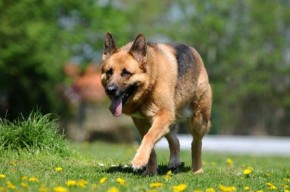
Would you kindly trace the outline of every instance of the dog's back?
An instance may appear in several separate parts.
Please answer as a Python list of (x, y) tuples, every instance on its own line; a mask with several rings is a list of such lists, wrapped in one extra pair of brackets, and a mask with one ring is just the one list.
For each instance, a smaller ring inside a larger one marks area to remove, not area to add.
[[(175, 81), (175, 91), (174, 95), (175, 105), (177, 111), (181, 110), (186, 105), (191, 103), (194, 99), (198, 98), (206, 92), (210, 87), (207, 73), (204, 66), (203, 62), (198, 52), (194, 48), (187, 46), (183, 44), (175, 44), (149, 43), (146, 45), (156, 52), (162, 55), (157, 62), (153, 64), (158, 65), (157, 68), (165, 68), (167, 73), (171, 73), (176, 70), (175, 76), (171, 76), (170, 79), (165, 80), (169, 83), (172, 83), (172, 81)], [(167, 61), (163, 61), (165, 57)], [(161, 75), (164, 76), (164, 74)]]

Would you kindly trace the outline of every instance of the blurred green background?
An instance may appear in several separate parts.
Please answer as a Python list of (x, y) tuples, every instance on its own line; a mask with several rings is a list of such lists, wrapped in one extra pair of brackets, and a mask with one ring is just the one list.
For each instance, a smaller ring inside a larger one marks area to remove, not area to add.
[[(110, 30), (119, 46), (134, 39), (139, 33), (143, 33), (149, 41), (158, 42), (180, 42), (195, 47), (200, 53), (203, 58), (208, 71), (213, 90), (213, 105), (211, 134), (259, 135), (284, 136), (290, 136), (290, 1), (286, 0), (226, 0), (222, 1), (184, 0), (175, 1), (171, 0), (158, 1), (154, 0), (85, 0), (81, 1), (67, 0), (63, 1), (39, 0), (20, 0), (16, 1), (0, 0), (0, 117), (12, 120), (21, 115), (26, 116), (33, 110), (38, 109), (43, 113), (55, 113), (59, 115), (62, 127), (68, 132), (68, 136), (77, 140), (93, 140), (97, 139), (124, 140), (122, 133), (129, 140), (134, 139), (135, 133), (131, 121), (125, 117), (118, 119), (112, 117), (108, 110), (108, 102), (99, 83), (99, 70), (105, 33)], [(181, 133), (183, 125), (179, 125)]]

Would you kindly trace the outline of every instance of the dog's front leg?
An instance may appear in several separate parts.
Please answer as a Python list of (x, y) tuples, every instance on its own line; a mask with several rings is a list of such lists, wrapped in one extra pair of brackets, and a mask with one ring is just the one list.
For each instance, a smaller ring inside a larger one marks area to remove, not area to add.
[(158, 115), (153, 118), (153, 122), (151, 127), (148, 131), (144, 136), (141, 143), (140, 147), (139, 147), (135, 156), (132, 161), (132, 168), (135, 170), (141, 169), (143, 167), (147, 165), (150, 155), (151, 152), (156, 142), (162, 137), (169, 132), (169, 128), (171, 124), (172, 124), (174, 120), (174, 114), (168, 111), (162, 111), (164, 112), (159, 112)]

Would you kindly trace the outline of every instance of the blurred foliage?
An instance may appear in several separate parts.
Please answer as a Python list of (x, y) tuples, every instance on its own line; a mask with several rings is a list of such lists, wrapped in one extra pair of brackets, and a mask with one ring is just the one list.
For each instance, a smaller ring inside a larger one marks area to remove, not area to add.
[(57, 86), (65, 81), (62, 71), (65, 61), (72, 60), (82, 64), (96, 61), (100, 61), (104, 33), (111, 30), (119, 46), (131, 40), (139, 33), (143, 33), (151, 41), (181, 42), (195, 47), (201, 54), (208, 70), (214, 93), (213, 102), (212, 131), (216, 133), (255, 134), (290, 135), (290, 6), (290, 2), (286, 0), (269, 1), (233, 0), (218, 1), (186, 0), (173, 1), (169, 0), (162, 1), (146, 0), (118, 0), (54, 1), (21, 0), (17, 2), (4, 0), (0, 0), (0, 50), (0, 105), (6, 98), (10, 117), (14, 118), (17, 113), (22, 112), (29, 113), (37, 104), (45, 112), (60, 112), (64, 110), (57, 94)]
[[(45, 0), (41, 1), (33, 0), (26, 0), (16, 1), (0, 0), (0, 21), (1, 25), (0, 30), (0, 81), (0, 102), (1, 116), (5, 116), (10, 119), (14, 119), (21, 113), (25, 116), (29, 114), (32, 109), (39, 107), (44, 113), (53, 112), (64, 114), (67, 110), (60, 98), (59, 87), (64, 80), (63, 67), (66, 61), (73, 59), (80, 63), (91, 62), (96, 59), (97, 52), (95, 50), (101, 51), (104, 33), (113, 29), (126, 39), (126, 32), (123, 28), (125, 21), (123, 14), (111, 6), (107, 6), (101, 7), (95, 0), (79, 1), (55, 1)], [(4, 110), (8, 107), (8, 111)]]

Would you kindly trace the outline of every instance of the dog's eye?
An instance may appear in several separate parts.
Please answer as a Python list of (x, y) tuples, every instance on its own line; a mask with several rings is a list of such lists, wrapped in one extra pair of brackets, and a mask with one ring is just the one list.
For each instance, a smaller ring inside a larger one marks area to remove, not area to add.
[(106, 70), (106, 74), (107, 78), (110, 78), (113, 74), (113, 70), (111, 69), (110, 68), (107, 72)]
[(123, 69), (121, 75), (123, 77), (128, 77), (132, 76), (132, 73), (128, 71), (125, 69)]

